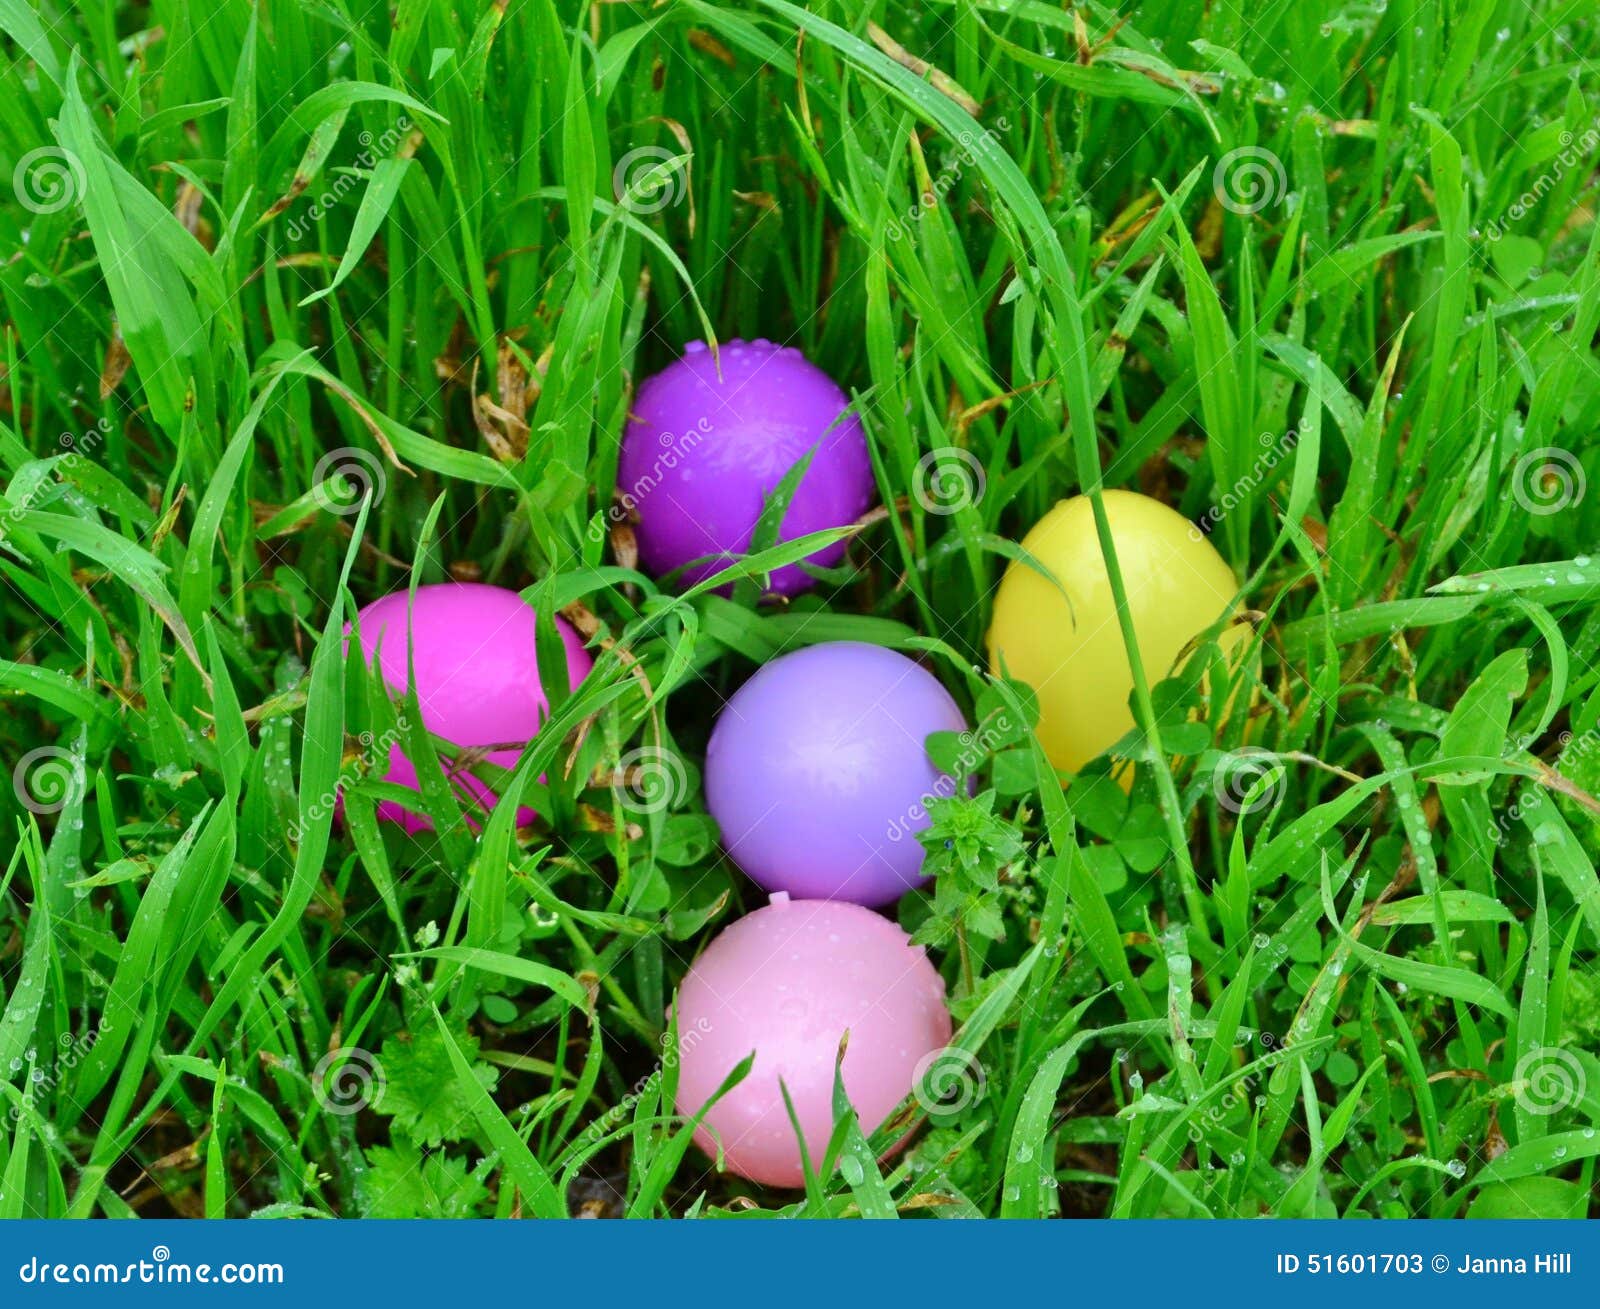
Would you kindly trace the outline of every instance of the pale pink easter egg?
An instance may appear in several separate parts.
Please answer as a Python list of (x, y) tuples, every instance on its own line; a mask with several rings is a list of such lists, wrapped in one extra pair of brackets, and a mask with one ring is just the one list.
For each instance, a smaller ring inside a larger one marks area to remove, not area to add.
[(739, 1062), (754, 1051), (755, 1061), (749, 1075), (711, 1108), (694, 1137), (711, 1158), (721, 1144), (728, 1168), (751, 1181), (792, 1188), (803, 1184), (800, 1149), (780, 1088), (780, 1078), (793, 1101), (813, 1168), (820, 1166), (833, 1126), (832, 1101), (836, 1055), (842, 1035), (851, 1034), (842, 1069), (845, 1091), (869, 1136), (913, 1090), (919, 1067), (948, 1044), (952, 1029), (942, 979), (924, 954), (895, 923), (866, 908), (843, 901), (793, 901), (781, 892), (766, 906), (729, 925), (699, 956), (680, 985), (675, 1008), (679, 1037), (677, 1109), (686, 1116), (700, 1110)]

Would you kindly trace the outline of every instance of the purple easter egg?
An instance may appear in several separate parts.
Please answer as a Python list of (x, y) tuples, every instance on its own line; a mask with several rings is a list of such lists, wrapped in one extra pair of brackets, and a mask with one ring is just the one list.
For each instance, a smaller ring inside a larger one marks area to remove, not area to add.
[(900, 653), (869, 644), (836, 641), (798, 650), (767, 663), (730, 699), (717, 720), (706, 752), (706, 799), (730, 857), (762, 888), (804, 899), (844, 900), (867, 906), (885, 905), (926, 880), (921, 873), (924, 851), (915, 834), (929, 826), (928, 800), (953, 794), (956, 785), (932, 763), (924, 743), (934, 731), (966, 732), (967, 726), (956, 703), (931, 673)]
[[(464, 748), (500, 745), (510, 747), (487, 752), (483, 759), (508, 769), (516, 766), (523, 746), (533, 740), (550, 708), (538, 674), (535, 639), (536, 613), (515, 591), (485, 584), (449, 583), (418, 586), (411, 617), (412, 661), (423, 725), (431, 734)], [(358, 614), (362, 652), (398, 699), (407, 686), (406, 618), (408, 595), (403, 589), (367, 605)], [(565, 649), (570, 688), (575, 690), (593, 664), (576, 631), (560, 617), (554, 619)], [(452, 778), (464, 801), (486, 813), (497, 799), (489, 787), (464, 770)], [(378, 819), (399, 823), (410, 833), (432, 829), (427, 816), (384, 800), (377, 806)], [(387, 781), (420, 792), (415, 768), (397, 743), (390, 744)], [(537, 816), (530, 808), (518, 807), (518, 825), (530, 824)], [(451, 761), (440, 758), (448, 773)]]
[[(691, 342), (680, 359), (638, 387), (621, 450), (616, 486), (625, 506), (637, 513), (637, 542), (644, 567), (657, 577), (684, 567), (682, 585), (689, 586), (725, 567), (728, 560), (746, 554), (768, 497), (806, 453), (816, 451), (779, 528), (779, 542), (857, 521), (872, 503), (875, 483), (863, 430), (839, 387), (795, 349), (759, 340), (722, 343), (716, 359), (703, 342)], [(809, 588), (815, 581), (797, 562), (772, 572), (770, 590), (789, 596)], [(845, 542), (839, 541), (807, 556), (810, 563), (830, 567), (844, 558)]]

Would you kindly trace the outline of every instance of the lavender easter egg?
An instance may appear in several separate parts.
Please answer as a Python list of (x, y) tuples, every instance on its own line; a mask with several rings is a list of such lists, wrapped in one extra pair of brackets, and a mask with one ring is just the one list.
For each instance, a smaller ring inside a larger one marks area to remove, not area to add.
[(931, 673), (902, 654), (862, 642), (832, 642), (796, 651), (767, 663), (730, 698), (715, 724), (706, 755), (705, 786), (708, 805), (731, 859), (762, 888), (806, 899), (846, 900), (869, 906), (884, 905), (922, 882), (924, 850), (915, 835), (929, 825), (928, 801), (953, 794), (956, 786), (928, 757), (925, 742), (930, 732), (967, 730), (960, 708)]
[[(682, 585), (692, 585), (748, 551), (765, 503), (793, 467), (810, 452), (812, 459), (776, 534), (781, 542), (857, 521), (873, 502), (874, 478), (863, 431), (840, 388), (796, 349), (756, 340), (723, 343), (716, 358), (703, 342), (692, 342), (682, 357), (638, 387), (621, 449), (616, 487), (624, 507), (637, 517), (636, 538), (643, 567), (657, 577), (682, 569)], [(770, 590), (790, 596), (812, 586), (814, 579), (797, 563), (773, 571)], [(846, 546), (841, 540), (807, 556), (810, 563), (831, 567), (843, 558)]]
[[(410, 621), (411, 655), (418, 701), (425, 730), (459, 747), (504, 746), (482, 757), (505, 768), (515, 767), (524, 746), (534, 738), (550, 708), (538, 672), (535, 639), (535, 612), (515, 591), (484, 584), (449, 583), (418, 586)], [(407, 689), (407, 592), (402, 590), (376, 600), (360, 611), (358, 624), (363, 655), (397, 698)], [(555, 622), (565, 650), (570, 689), (575, 689), (593, 665), (576, 631), (558, 616)], [(463, 799), (485, 813), (495, 805), (495, 793), (470, 773), (462, 770), (452, 778)], [(386, 780), (420, 792), (415, 768), (397, 743), (391, 744)], [(386, 801), (376, 808), (379, 819), (402, 824), (411, 833), (432, 827), (426, 815)], [(537, 817), (531, 809), (518, 809), (519, 826)], [(448, 773), (451, 761), (440, 757)]]
[(871, 1134), (909, 1094), (949, 1039), (952, 1031), (942, 979), (924, 954), (896, 924), (860, 906), (838, 902), (794, 901), (778, 894), (770, 905), (745, 916), (720, 933), (693, 964), (679, 988), (675, 1009), (678, 1032), (678, 1111), (691, 1116), (707, 1103), (737, 1064), (754, 1051), (754, 1063), (748, 1076), (709, 1109), (693, 1139), (713, 1159), (720, 1143), (728, 1169), (745, 1178), (771, 1186), (795, 1187), (803, 1183), (799, 1143), (785, 1107), (782, 1087), (790, 1094), (813, 1168), (819, 1167), (832, 1129), (835, 1062), (841, 1037), (850, 1033), (841, 1073), (846, 1093), (865, 1133)]

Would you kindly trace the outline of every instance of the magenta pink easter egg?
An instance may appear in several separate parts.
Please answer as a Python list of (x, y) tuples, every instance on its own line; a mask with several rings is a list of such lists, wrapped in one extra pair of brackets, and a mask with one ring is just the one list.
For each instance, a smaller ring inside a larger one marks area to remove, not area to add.
[[(430, 733), (463, 748), (502, 746), (482, 757), (502, 767), (514, 768), (525, 745), (534, 739), (550, 709), (536, 666), (535, 611), (515, 591), (479, 583), (447, 583), (419, 586), (411, 614), (411, 658), (423, 724)], [(373, 663), (396, 698), (407, 688), (406, 591), (399, 591), (367, 605), (358, 615), (363, 656)], [(555, 621), (565, 649), (570, 689), (575, 689), (593, 665), (576, 631), (559, 616)], [(497, 799), (489, 787), (464, 770), (453, 778), (464, 799), (486, 814)], [(398, 744), (393, 744), (385, 780), (419, 792), (416, 770)], [(424, 814), (384, 801), (376, 809), (379, 819), (402, 824), (411, 833), (433, 827)], [(523, 826), (537, 818), (533, 810), (519, 806), (518, 823)], [(448, 772), (451, 761), (440, 759)]]
[(804, 1184), (799, 1144), (785, 1106), (780, 1081), (792, 1099), (813, 1168), (819, 1167), (833, 1126), (832, 1100), (835, 1062), (841, 1036), (851, 1034), (842, 1069), (845, 1092), (869, 1136), (914, 1088), (920, 1065), (947, 1045), (952, 1031), (942, 979), (919, 947), (893, 922), (868, 909), (841, 901), (792, 901), (781, 892), (766, 906), (735, 922), (716, 937), (690, 968), (679, 989), (675, 1009), (679, 1035), (678, 1112), (690, 1116), (708, 1102), (731, 1071), (754, 1051), (751, 1073), (710, 1109), (694, 1137), (712, 1159), (720, 1143), (729, 1170), (756, 1183), (790, 1188)]

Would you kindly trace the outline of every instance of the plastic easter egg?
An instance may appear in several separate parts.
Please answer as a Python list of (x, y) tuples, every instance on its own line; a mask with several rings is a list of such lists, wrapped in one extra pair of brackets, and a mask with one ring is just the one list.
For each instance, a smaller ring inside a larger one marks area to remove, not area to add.
[[(657, 577), (682, 568), (682, 584), (688, 586), (724, 568), (729, 559), (746, 554), (769, 496), (803, 457), (815, 452), (783, 518), (777, 537), (780, 542), (857, 521), (873, 502), (874, 480), (863, 430), (839, 387), (793, 348), (758, 340), (722, 343), (716, 359), (702, 341), (689, 344), (683, 357), (639, 386), (620, 453), (617, 486), (623, 505), (637, 515), (636, 536), (642, 565)], [(797, 563), (773, 571), (769, 588), (786, 596), (810, 588), (815, 580)], [(810, 564), (834, 566), (844, 557), (846, 544), (842, 540), (808, 555)]]
[[(1074, 772), (1102, 753), (1136, 725), (1128, 703), (1134, 683), (1088, 497), (1082, 496), (1057, 503), (1022, 540), (1022, 548), (1054, 576), (1060, 587), (1018, 560), (1009, 565), (997, 594), (989, 640), (992, 671), (1003, 668), (1036, 691), (1041, 711), (1038, 738), (1057, 769)], [(1227, 612), (1236, 599), (1238, 586), (1230, 567), (1187, 519), (1161, 502), (1133, 492), (1112, 489), (1103, 495), (1146, 675), (1151, 684), (1169, 674), (1184, 649)], [(1224, 635), (1223, 645), (1243, 639), (1243, 631)]]
[(834, 641), (781, 656), (762, 667), (725, 705), (713, 730), (706, 755), (705, 780), (707, 802), (731, 859), (762, 888), (806, 899), (846, 900), (869, 906), (887, 904), (921, 882), (924, 851), (915, 834), (929, 826), (928, 800), (953, 794), (956, 786), (928, 757), (925, 742), (930, 732), (967, 730), (960, 708), (931, 673), (902, 654), (870, 644)]
[[(516, 766), (523, 746), (534, 738), (550, 708), (538, 674), (535, 640), (536, 613), (515, 591), (484, 584), (448, 583), (418, 586), (411, 617), (412, 659), (423, 726), (432, 734), (461, 747), (506, 746), (481, 757), (506, 769)], [(362, 652), (397, 698), (407, 689), (406, 593), (403, 589), (367, 605), (358, 614)], [(570, 686), (574, 690), (593, 665), (576, 631), (558, 616), (555, 622), (565, 648)], [(416, 770), (397, 742), (391, 745), (386, 780), (419, 791)], [(464, 770), (452, 779), (463, 797), (485, 813), (495, 804), (493, 791)], [(379, 819), (400, 823), (410, 832), (432, 829), (426, 815), (383, 801), (376, 808)], [(519, 826), (534, 821), (535, 813), (523, 806), (518, 812)]]
[(719, 1142), (729, 1170), (765, 1185), (792, 1187), (804, 1183), (799, 1144), (779, 1084), (789, 1091), (813, 1168), (819, 1168), (833, 1125), (832, 1097), (839, 1042), (850, 1033), (841, 1073), (847, 1097), (869, 1136), (913, 1089), (928, 1061), (948, 1044), (952, 1028), (942, 980), (925, 955), (896, 924), (860, 906), (838, 902), (792, 901), (778, 894), (770, 905), (745, 916), (718, 935), (694, 963), (681, 984), (675, 1007), (679, 1046), (677, 1108), (687, 1117), (705, 1105), (736, 1066), (754, 1051), (754, 1063), (747, 1077), (709, 1109), (694, 1139), (714, 1159)]

